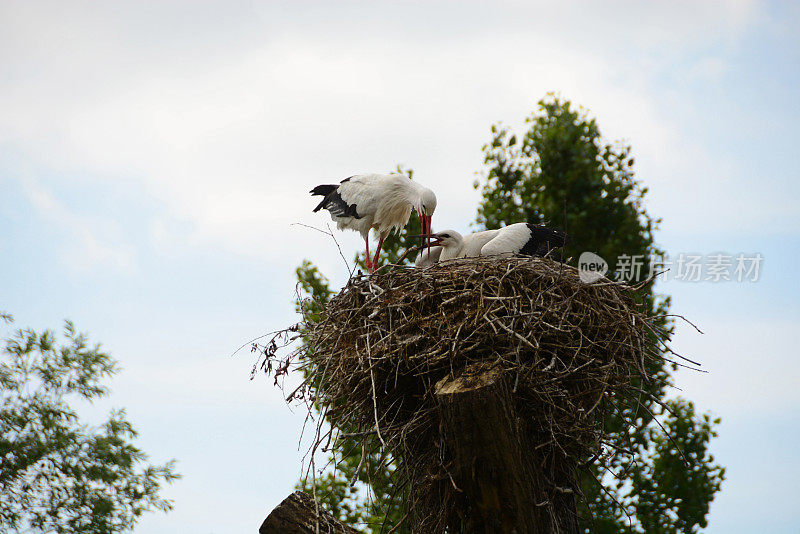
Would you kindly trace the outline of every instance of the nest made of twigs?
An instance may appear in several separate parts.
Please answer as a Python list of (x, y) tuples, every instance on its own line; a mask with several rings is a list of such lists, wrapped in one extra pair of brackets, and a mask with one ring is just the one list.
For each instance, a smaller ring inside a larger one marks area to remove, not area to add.
[[(410, 491), (412, 504), (425, 514), (447, 517), (449, 511), (433, 508), (454, 500), (444, 494), (450, 485), (434, 387), (441, 379), (489, 368), (505, 376), (513, 388), (516, 411), (538, 443), (557, 454), (569, 455), (581, 462), (596, 452), (603, 437), (603, 421), (611, 396), (626, 394), (633, 379), (645, 379), (646, 359), (658, 356), (648, 353), (648, 336), (661, 336), (644, 315), (633, 288), (603, 279), (596, 283), (584, 284), (575, 268), (548, 259), (525, 257), (494, 257), (448, 261), (423, 269), (397, 269), (385, 274), (353, 278), (341, 292), (330, 300), (320, 317), (301, 324), (306, 343), (299, 358), (306, 371), (307, 391), (336, 430), (363, 436), (365, 446), (372, 439), (388, 447)], [(444, 525), (428, 525), (431, 531)]]

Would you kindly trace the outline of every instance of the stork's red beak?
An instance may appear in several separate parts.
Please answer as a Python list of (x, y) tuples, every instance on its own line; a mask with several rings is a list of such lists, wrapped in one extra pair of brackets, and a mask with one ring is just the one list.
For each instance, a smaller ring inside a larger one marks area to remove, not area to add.
[(422, 224), (422, 231), (427, 240), (428, 251), (430, 255), (432, 227), (432, 216), (424, 214), (421, 214), (420, 216)]
[[(427, 242), (429, 246), (437, 246), (441, 244), (439, 236), (436, 234), (430, 234), (426, 233), (424, 234), (412, 235), (408, 237), (415, 238), (423, 238), (428, 240)], [(434, 241), (429, 241), (434, 238)]]

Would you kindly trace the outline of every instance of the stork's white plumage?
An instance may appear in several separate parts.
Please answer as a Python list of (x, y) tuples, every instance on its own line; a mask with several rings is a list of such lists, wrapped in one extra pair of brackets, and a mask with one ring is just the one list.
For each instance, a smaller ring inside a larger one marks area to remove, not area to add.
[[(358, 231), (366, 242), (366, 267), (371, 272), (375, 270), (384, 239), (392, 231), (400, 231), (408, 222), (412, 209), (416, 209), (422, 222), (422, 231), (430, 239), (431, 221), (437, 202), (435, 194), (429, 189), (411, 180), (403, 174), (365, 174), (348, 177), (337, 185), (320, 185), (311, 190), (311, 195), (319, 195), (325, 197), (313, 211), (316, 212), (323, 208), (329, 211), (338, 228)], [(379, 239), (374, 258), (369, 255), (369, 229), (375, 229)]]
[(477, 232), (463, 236), (454, 230), (448, 230), (431, 235), (435, 240), (435, 245), (442, 247), (439, 261), (457, 258), (481, 256), (489, 256), (501, 254), (519, 254), (535, 256), (546, 256), (551, 250), (565, 246), (565, 236), (556, 230), (542, 226), (525, 223), (516, 223), (500, 229)]
[(435, 244), (442, 247), (442, 252), (439, 259), (441, 261), (457, 258), (466, 257), (473, 257), (481, 255), (482, 248), (490, 241), (497, 236), (499, 230), (488, 230), (472, 233), (464, 236), (452, 230), (447, 230), (432, 235), (436, 240)]
[(415, 267), (420, 268), (431, 266), (439, 261), (443, 250), (441, 246), (435, 246), (430, 248), (421, 250), (415, 261)]

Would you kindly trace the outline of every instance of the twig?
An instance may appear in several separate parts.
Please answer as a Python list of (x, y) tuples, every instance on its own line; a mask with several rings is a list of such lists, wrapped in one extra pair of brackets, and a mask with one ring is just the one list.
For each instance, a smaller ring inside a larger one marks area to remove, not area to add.
[(329, 224), (327, 224), (328, 231), (323, 230), (307, 224), (295, 222), (290, 225), (296, 225), (315, 230), (319, 232), (330, 236), (334, 241), (336, 245), (341, 258), (344, 262), (349, 274), (349, 277), (352, 279), (355, 267), (351, 268), (348, 262), (343, 253), (340, 245), (334, 234), (331, 229)]

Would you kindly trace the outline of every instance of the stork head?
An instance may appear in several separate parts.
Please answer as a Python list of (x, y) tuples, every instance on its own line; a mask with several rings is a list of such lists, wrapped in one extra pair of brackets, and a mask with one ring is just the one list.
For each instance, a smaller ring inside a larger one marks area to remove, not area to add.
[(432, 228), (432, 217), (437, 205), (437, 200), (435, 194), (430, 189), (424, 188), (420, 191), (419, 201), (416, 207), (422, 226), (422, 233), (428, 237), (428, 247), (430, 250), (430, 240)]
[(425, 215), (432, 216), (436, 208), (437, 204), (437, 199), (433, 191), (429, 189), (424, 188), (420, 194), (420, 202), (418, 210)]
[(436, 240), (432, 243), (435, 246), (440, 246), (446, 249), (455, 247), (457, 248), (461, 246), (463, 242), (463, 236), (454, 230), (446, 230), (431, 235), (431, 237)]

